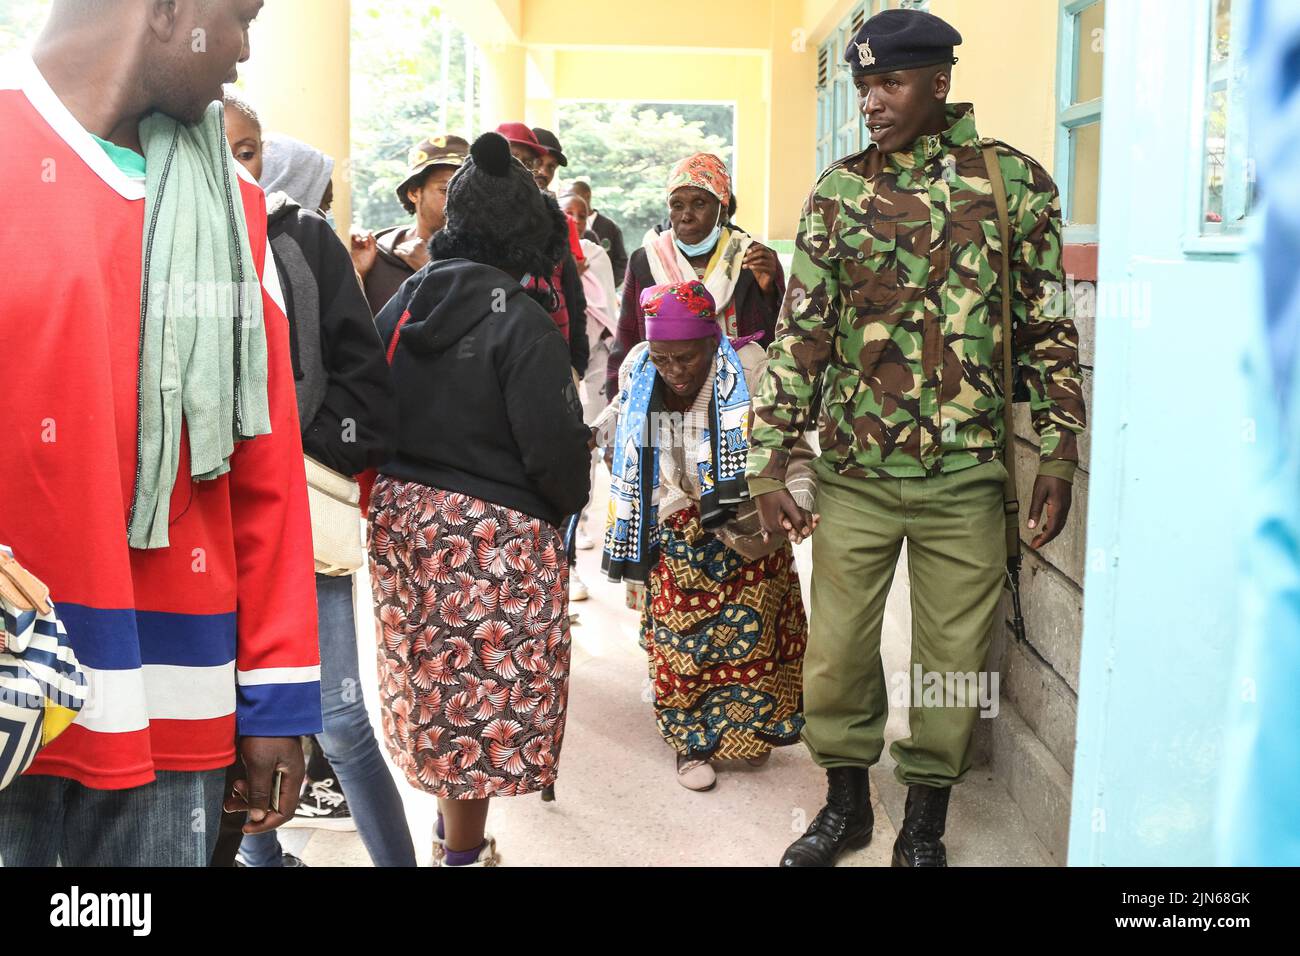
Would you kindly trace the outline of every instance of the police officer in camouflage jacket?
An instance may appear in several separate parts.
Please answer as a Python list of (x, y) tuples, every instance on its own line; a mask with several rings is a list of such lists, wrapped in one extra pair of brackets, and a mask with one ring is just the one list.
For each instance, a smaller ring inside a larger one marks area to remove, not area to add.
[[(828, 775), (828, 803), (780, 861), (785, 866), (829, 866), (845, 850), (869, 843), (873, 822), (867, 771), (881, 756), (889, 698), (879, 648), (884, 607), (903, 540), (907, 541), (913, 617), (912, 663), (923, 683), (937, 679), (950, 687), (983, 668), (1005, 571), (1002, 352), (999, 222), (983, 149), (994, 147), (1009, 206), (1015, 361), (1042, 449), (1027, 522), (1038, 548), (1059, 534), (1069, 513), (1078, 442), (1085, 421), (1075, 329), (1064, 299), (1059, 201), (1054, 181), (1036, 161), (1003, 143), (978, 137), (971, 104), (946, 104), (959, 33), (940, 18), (915, 10), (887, 10), (867, 20), (845, 52), (873, 144), (833, 165), (820, 177), (802, 212), (792, 270), (766, 377), (758, 393), (747, 477), (767, 532), (800, 539), (814, 530), (811, 631), (804, 670), (805, 744)], [(905, 818), (893, 850), (894, 866), (944, 866), (947, 795), (969, 770), (969, 742), (978, 712), (972, 698), (932, 700), (911, 700), (908, 737), (891, 745), (897, 779), (908, 787)], [(820, 403), (817, 516), (800, 510), (783, 486), (790, 452)]]

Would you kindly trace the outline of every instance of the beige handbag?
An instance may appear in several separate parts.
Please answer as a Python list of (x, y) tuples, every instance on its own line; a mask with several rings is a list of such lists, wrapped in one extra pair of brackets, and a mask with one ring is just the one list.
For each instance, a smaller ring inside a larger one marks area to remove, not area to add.
[(317, 573), (333, 576), (351, 575), (361, 567), (364, 557), (361, 528), (360, 487), (356, 481), (325, 466), (311, 458), (304, 456), (312, 530), (314, 554)]

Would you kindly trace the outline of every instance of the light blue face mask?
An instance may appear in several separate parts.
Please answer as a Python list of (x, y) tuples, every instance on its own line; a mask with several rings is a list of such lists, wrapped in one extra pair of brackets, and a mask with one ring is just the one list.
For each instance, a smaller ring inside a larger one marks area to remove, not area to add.
[(711, 251), (717, 243), (720, 237), (722, 229), (721, 220), (722, 211), (720, 208), (718, 220), (710, 233), (700, 242), (692, 244), (687, 244), (681, 241), (674, 232), (674, 242), (680, 251), (688, 258), (702, 255)]
[(337, 231), (337, 224), (332, 211), (325, 214), (325, 219), (331, 230), (338, 232)]

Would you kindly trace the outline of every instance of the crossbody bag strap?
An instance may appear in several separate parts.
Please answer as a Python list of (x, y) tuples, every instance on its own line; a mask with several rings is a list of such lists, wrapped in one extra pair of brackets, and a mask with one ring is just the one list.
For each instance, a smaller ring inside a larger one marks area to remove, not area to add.
[(985, 146), (983, 154), (997, 212), (1002, 251), (1000, 274), (1001, 300), (1003, 405), (1004, 431), (1003, 460), (1007, 476), (1004, 491), (1004, 506), (1006, 518), (1006, 535), (1008, 560), (1018, 558), (1020, 551), (1018, 511), (1019, 507), (1016, 477), (1013, 416), (1014, 366), (1012, 295), (1010, 276), (1011, 236), (1006, 192), (995, 148)]
[[(19, 564), (16, 560), (4, 552), (0, 552), (0, 581), (0, 591), (20, 609), (35, 610), (43, 614), (51, 614), (53, 609), (49, 601), (49, 590), (43, 583)], [(5, 643), (0, 635), (0, 650)], [(22, 608), (25, 601), (26, 608)]]

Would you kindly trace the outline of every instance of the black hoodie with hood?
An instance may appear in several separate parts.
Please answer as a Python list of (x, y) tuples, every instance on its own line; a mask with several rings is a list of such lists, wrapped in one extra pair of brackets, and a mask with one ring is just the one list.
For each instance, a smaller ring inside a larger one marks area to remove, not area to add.
[(268, 236), (281, 282), (289, 324), (291, 351), (304, 453), (336, 471), (351, 477), (387, 459), (392, 453), (394, 396), (382, 346), (347, 249), (321, 215), (304, 209), (281, 191), (268, 196)]
[(472, 496), (534, 516), (556, 526), (584, 506), (590, 489), (588, 435), (571, 369), (568, 346), (550, 316), (512, 277), (493, 267), (460, 258), (431, 262), (406, 281), (376, 319), (388, 353), (398, 401), (398, 436), (395, 456), (378, 470), (382, 474)]

